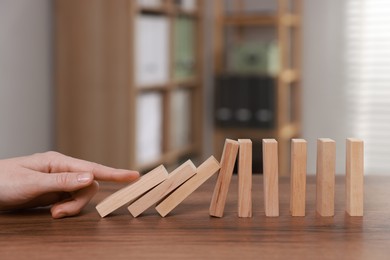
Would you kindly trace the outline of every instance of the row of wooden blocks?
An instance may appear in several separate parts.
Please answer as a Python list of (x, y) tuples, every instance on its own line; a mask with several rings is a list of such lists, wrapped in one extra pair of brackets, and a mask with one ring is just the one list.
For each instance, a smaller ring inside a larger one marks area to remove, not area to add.
[[(157, 212), (163, 217), (168, 214), (186, 198), (212, 176), (219, 171), (209, 210), (210, 215), (216, 217), (222, 217), (235, 163), (238, 155), (238, 217), (252, 217), (252, 141), (248, 139), (239, 139), (238, 141), (226, 139), (220, 163), (212, 155), (197, 168), (188, 160), (169, 174), (163, 165), (159, 166), (129, 185), (111, 195), (98, 204), (96, 208), (100, 215), (104, 217), (124, 205), (129, 204), (128, 209), (131, 214), (136, 217), (155, 204)], [(327, 138), (320, 138), (317, 143), (316, 211), (321, 216), (334, 216), (335, 176), (335, 141)], [(348, 137), (346, 149), (346, 212), (351, 216), (363, 216), (363, 197), (364, 153), (363, 140)], [(307, 143), (304, 139), (291, 139), (291, 176), (290, 211), (292, 216), (305, 216), (306, 193)], [(278, 165), (278, 142), (274, 139), (263, 139), (263, 174), (265, 215), (271, 217), (279, 216)]]

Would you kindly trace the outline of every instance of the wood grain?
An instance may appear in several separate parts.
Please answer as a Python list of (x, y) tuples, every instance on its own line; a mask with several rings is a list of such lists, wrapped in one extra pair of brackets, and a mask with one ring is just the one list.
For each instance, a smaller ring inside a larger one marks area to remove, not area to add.
[(290, 210), (292, 216), (305, 216), (306, 190), (306, 180), (307, 158), (307, 142), (303, 139), (293, 139), (291, 143), (291, 178), (290, 201)]
[(252, 217), (252, 141), (249, 139), (238, 139), (239, 146), (238, 167), (238, 216), (246, 218), (247, 217)]
[(212, 176), (217, 172), (220, 168), (219, 162), (211, 155), (207, 160), (200, 165), (196, 170), (196, 174), (190, 179), (172, 193), (157, 205), (156, 209), (161, 216), (164, 217), (168, 214), (198, 188)]
[(223, 151), (220, 162), (221, 168), (219, 172), (213, 195), (211, 201), (209, 212), (210, 215), (216, 217), (222, 217), (224, 210), (230, 184), (232, 175), (233, 173), (234, 167), (237, 157), (239, 147), (239, 143), (233, 140), (227, 139), (225, 143)]
[(316, 202), (316, 206), (318, 214), (322, 216), (329, 216), (329, 217), (334, 215), (334, 201), (335, 197), (334, 193), (335, 177), (335, 169), (336, 149), (336, 145), (334, 140), (327, 138), (321, 138), (317, 140), (317, 179)]
[[(161, 164), (173, 166), (184, 157), (201, 157), (202, 153), (203, 98), (204, 28), (203, 24), (204, 14), (203, 0), (197, 0), (197, 10), (190, 17), (195, 22), (194, 35), (196, 42), (194, 50), (195, 68), (192, 87), (188, 92), (191, 98), (189, 106), (191, 111), (189, 120), (191, 130), (189, 144), (191, 150), (181, 150), (171, 146), (170, 136), (175, 119), (170, 111), (171, 97), (176, 90), (187, 88), (173, 77), (173, 62), (169, 63), (170, 76), (168, 82), (162, 82), (159, 89), (139, 88), (135, 83), (136, 69), (135, 54), (136, 22), (137, 16), (143, 12), (136, 0), (118, 0), (114, 1), (94, 0), (85, 1), (73, 0), (54, 0), (53, 5), (53, 19), (55, 76), (54, 76), (56, 107), (55, 124), (55, 146), (56, 150), (74, 157), (80, 158), (119, 168), (132, 168), (145, 172)], [(144, 91), (160, 93), (163, 97), (163, 139), (161, 157), (146, 164), (139, 164), (136, 159), (137, 151), (136, 143), (137, 137), (136, 127), (137, 99)], [(168, 6), (174, 6), (174, 0), (164, 1), (165, 8), (158, 15), (166, 17), (172, 29), (174, 20), (183, 15)], [(174, 49), (173, 30), (169, 31), (169, 60), (173, 61)]]
[(362, 140), (354, 138), (348, 138), (346, 142), (346, 188), (345, 186), (346, 194), (346, 212), (351, 216), (363, 216), (364, 184), (364, 144)]
[(263, 155), (263, 168), (264, 180), (263, 184), (264, 194), (264, 202), (265, 212), (266, 216), (271, 217), (275, 217), (279, 216), (279, 185), (278, 180), (279, 176), (278, 167), (278, 142), (274, 139), (263, 139), (262, 143)]
[(85, 159), (120, 168), (129, 168), (129, 153), (129, 126), (135, 123), (129, 122), (128, 114), (133, 112), (129, 88), (130, 84), (129, 78), (131, 55), (129, 46), (133, 43), (129, 36), (130, 19), (129, 15), (129, 2), (134, 2), (129, 0), (107, 1), (93, 0), (89, 1), (67, 0), (52, 1), (54, 6), (54, 26), (55, 40), (54, 44), (55, 58), (55, 103), (56, 107), (55, 124), (56, 150), (74, 157)]
[[(253, 194), (253, 218), (238, 218), (236, 205), (237, 187), (237, 175), (233, 176), (223, 218), (213, 218), (209, 216), (208, 209), (216, 178), (211, 178), (186, 200), (181, 206), (176, 208), (175, 214), (168, 218), (161, 218), (151, 207), (140, 218), (131, 218), (124, 207), (115, 212), (108, 218), (101, 218), (93, 207), (100, 201), (124, 186), (119, 184), (101, 183), (101, 189), (90, 204), (77, 217), (55, 220), (51, 218), (48, 208), (8, 213), (0, 211), (0, 237), (1, 259), (172, 259), (256, 259), (260, 257), (266, 259), (288, 259), (292, 260), (313, 259), (387, 259), (390, 246), (390, 186), (390, 178), (386, 176), (365, 175), (365, 217), (351, 217), (345, 214), (345, 179), (344, 174), (336, 176), (335, 199), (335, 218), (323, 218), (315, 215), (315, 176), (307, 176), (307, 209), (305, 218), (292, 218), (289, 212), (289, 191), (290, 179), (285, 177), (279, 178), (280, 190), (280, 218), (266, 218), (262, 207), (263, 195), (260, 191)], [(262, 175), (254, 174), (253, 183), (262, 184)]]
[(135, 201), (128, 207), (129, 212), (135, 217), (139, 216), (143, 212), (154, 204), (158, 203), (159, 201), (163, 199), (178, 187), (190, 178), (196, 173), (196, 168), (192, 161), (188, 160), (173, 171), (169, 174), (167, 179), (163, 182)]
[[(305, 218), (292, 218), (289, 212), (289, 191), (290, 179), (285, 177), (279, 178), (280, 190), (280, 218), (266, 218), (262, 206), (263, 196), (261, 192), (254, 193), (253, 201), (254, 205), (253, 218), (238, 218), (236, 205), (237, 187), (237, 178), (234, 174), (223, 218), (213, 218), (209, 216), (208, 209), (216, 178), (211, 178), (186, 200), (187, 201), (175, 210), (175, 214), (168, 218), (161, 218), (151, 207), (140, 218), (131, 218), (124, 207), (115, 212), (108, 218), (101, 219), (94, 208), (95, 204), (124, 186), (117, 184), (101, 183), (101, 188), (98, 194), (79, 216), (60, 220), (52, 220), (48, 208), (8, 213), (0, 212), (0, 237), (1, 259), (183, 259), (256, 259), (260, 256), (265, 259), (289, 259), (293, 260), (312, 259), (387, 259), (390, 246), (390, 186), (390, 178), (386, 176), (365, 176), (365, 217), (351, 217), (345, 214), (345, 180), (344, 175), (336, 176), (335, 218), (323, 218), (315, 215), (315, 176), (307, 176), (307, 210)], [(262, 183), (262, 176), (255, 174), (253, 178), (254, 183)]]
[(146, 174), (142, 176), (136, 181), (110, 195), (97, 205), (96, 208), (99, 213), (103, 218), (115, 210), (135, 200), (154, 187), (162, 182), (167, 179), (168, 173), (163, 165), (161, 165)]

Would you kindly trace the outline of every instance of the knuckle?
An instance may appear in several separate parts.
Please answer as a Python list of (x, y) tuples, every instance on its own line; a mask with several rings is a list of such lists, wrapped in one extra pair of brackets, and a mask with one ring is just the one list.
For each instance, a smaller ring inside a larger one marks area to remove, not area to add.
[(60, 174), (56, 175), (56, 184), (60, 187), (64, 189), (66, 189), (69, 185), (71, 182), (71, 181), (68, 174)]
[(93, 174), (99, 167), (101, 167), (101, 164), (99, 164), (95, 162), (91, 162), (91, 170)]
[(55, 151), (48, 151), (44, 153), (45, 157), (46, 155), (47, 157), (52, 159), (57, 157), (61, 154)]
[(44, 160), (45, 161), (50, 160), (48, 161), (54, 160), (54, 159), (59, 157), (60, 153), (59, 153), (55, 151), (45, 151), (47, 152), (38, 153), (34, 153), (33, 156), (38, 159), (40, 160)]
[(102, 165), (98, 163), (94, 162), (90, 162), (90, 169), (92, 174), (95, 175), (98, 171), (99, 173), (99, 169), (101, 169)]

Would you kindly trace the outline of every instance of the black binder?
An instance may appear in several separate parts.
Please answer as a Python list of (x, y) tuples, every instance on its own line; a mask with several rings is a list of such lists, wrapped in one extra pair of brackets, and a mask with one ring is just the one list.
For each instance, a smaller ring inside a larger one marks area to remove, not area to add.
[(275, 81), (272, 77), (256, 75), (241, 75), (237, 74), (233, 75), (225, 74), (217, 77), (216, 81), (215, 102), (215, 121), (217, 126), (223, 127), (246, 128), (250, 128), (269, 129), (274, 127), (275, 123), (276, 108), (275, 103), (276, 94), (275, 87)]
[(275, 81), (272, 77), (258, 76), (251, 76), (249, 80), (252, 87), (251, 104), (253, 116), (252, 119), (252, 126), (256, 128), (260, 128), (269, 129), (274, 127), (275, 123), (276, 109), (275, 102), (276, 96), (275, 85)]
[(219, 75), (216, 80), (216, 84), (214, 96), (215, 102), (215, 110), (214, 115), (216, 124), (221, 127), (234, 126), (233, 120), (234, 122), (233, 113), (233, 106), (234, 102), (231, 97), (232, 97), (231, 92), (234, 91), (233, 85), (230, 81), (230, 75)]

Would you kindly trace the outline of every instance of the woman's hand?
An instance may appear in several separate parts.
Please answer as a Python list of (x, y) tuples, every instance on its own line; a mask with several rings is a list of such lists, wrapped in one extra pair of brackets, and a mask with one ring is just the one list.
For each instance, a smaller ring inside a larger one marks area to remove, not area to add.
[(98, 181), (130, 182), (135, 180), (139, 177), (139, 173), (134, 171), (110, 168), (102, 165), (69, 157), (56, 152), (47, 152), (29, 156), (0, 160), (0, 210), (10, 210), (52, 205), (51, 212), (53, 218), (60, 218), (77, 215), (98, 191)]

